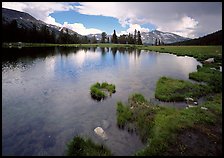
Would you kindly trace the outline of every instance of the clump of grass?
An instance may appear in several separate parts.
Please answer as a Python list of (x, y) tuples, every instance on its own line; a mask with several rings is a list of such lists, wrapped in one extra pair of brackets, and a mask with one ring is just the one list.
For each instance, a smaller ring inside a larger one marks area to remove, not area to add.
[(157, 82), (155, 93), (155, 98), (156, 98), (162, 101), (185, 101), (183, 100), (187, 97), (191, 97), (195, 99), (207, 94), (207, 93), (211, 92), (211, 90), (209, 86), (200, 84), (195, 84), (188, 81), (174, 79), (166, 77), (161, 77)]
[(131, 112), (130, 108), (122, 104), (122, 102), (118, 102), (117, 105), (117, 124), (120, 128), (124, 128), (125, 124), (130, 120), (132, 116), (132, 112)]
[(96, 144), (89, 139), (85, 139), (79, 136), (75, 136), (67, 145), (66, 155), (69, 156), (110, 156), (112, 155), (110, 151), (102, 145), (100, 145)]
[(100, 100), (106, 98), (104, 97), (108, 97), (107, 96), (106, 92), (108, 92), (110, 96), (111, 94), (116, 92), (116, 88), (114, 84), (109, 84), (106, 82), (104, 82), (101, 84), (98, 82), (94, 84), (90, 87), (90, 92), (93, 99)]

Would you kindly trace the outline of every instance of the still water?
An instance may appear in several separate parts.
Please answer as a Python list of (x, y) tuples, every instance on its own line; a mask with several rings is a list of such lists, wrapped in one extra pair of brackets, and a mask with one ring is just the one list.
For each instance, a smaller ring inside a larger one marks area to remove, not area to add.
[[(33, 48), (11, 49), (3, 49), (2, 68), (2, 155), (65, 155), (66, 143), (76, 135), (86, 136), (90, 138), (95, 142), (102, 143), (110, 149), (114, 155), (131, 155), (144, 146), (138, 136), (119, 129), (116, 124), (116, 102), (121, 101), (127, 103), (128, 97), (131, 93), (142, 93), (147, 99), (154, 98), (154, 93), (157, 80), (162, 76), (166, 76), (181, 79), (188, 80), (188, 74), (196, 69), (197, 65), (200, 64), (197, 60), (191, 57), (179, 57), (170, 54), (145, 51), (131, 50), (111, 48), (69, 48), (57, 47), (53, 48)], [(107, 99), (100, 102), (93, 100), (90, 95), (89, 89), (92, 83), (106, 81), (116, 85), (116, 93)], [(93, 130), (99, 126), (103, 127), (108, 136), (108, 140), (103, 140), (95, 134)]]

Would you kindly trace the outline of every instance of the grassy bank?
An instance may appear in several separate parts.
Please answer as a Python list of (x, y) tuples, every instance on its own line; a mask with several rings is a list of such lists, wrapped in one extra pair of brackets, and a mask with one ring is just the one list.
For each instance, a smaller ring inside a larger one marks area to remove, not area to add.
[(96, 144), (89, 139), (84, 138), (77, 136), (76, 135), (67, 145), (66, 156), (110, 156), (112, 155), (110, 151), (105, 147), (102, 145)]
[(188, 81), (174, 79), (166, 77), (161, 77), (157, 82), (155, 93), (155, 98), (156, 98), (162, 101), (183, 101), (186, 99), (184, 98), (190, 97), (196, 100), (200, 97), (212, 92), (210, 87), (206, 85), (196, 84), (192, 83)]
[(222, 58), (222, 46), (137, 46), (137, 48), (142, 49), (154, 51), (168, 53), (174, 54), (182, 56), (188, 56), (195, 57), (197, 60), (202, 61), (203, 61), (209, 58), (215, 58), (215, 62), (219, 63), (221, 66)]
[[(154, 105), (148, 101), (140, 94), (135, 94), (130, 97), (128, 101), (128, 105), (123, 105), (122, 108), (127, 109), (124, 111), (129, 111), (132, 113), (123, 113), (117, 112), (117, 117), (120, 117), (120, 115), (129, 115), (125, 118), (129, 118), (126, 121), (125, 127), (130, 128), (136, 128), (143, 140), (146, 140), (147, 144), (145, 148), (137, 152), (136, 155), (140, 156), (153, 155), (164, 155), (169, 146), (169, 144), (175, 141), (176, 136), (180, 133), (188, 128), (194, 127), (199, 124), (210, 125), (215, 123), (217, 119), (219, 119), (222, 114), (222, 110), (221, 101), (222, 101), (221, 94), (218, 94), (211, 100), (198, 107), (187, 109), (177, 109), (168, 107), (158, 106)], [(208, 110), (201, 109), (201, 106), (207, 107)], [(118, 111), (118, 105), (117, 108)], [(175, 155), (175, 153), (172, 154)]]

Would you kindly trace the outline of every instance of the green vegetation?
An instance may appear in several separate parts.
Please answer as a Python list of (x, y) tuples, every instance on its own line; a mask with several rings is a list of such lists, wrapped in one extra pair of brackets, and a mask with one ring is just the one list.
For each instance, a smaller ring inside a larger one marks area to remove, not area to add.
[(188, 56), (195, 57), (197, 60), (202, 61), (203, 61), (209, 58), (215, 58), (215, 62), (218, 62), (221, 66), (222, 62), (222, 46), (137, 46), (137, 49), (143, 49), (148, 50), (161, 52), (166, 53), (170, 53), (183, 56)]
[(120, 128), (124, 128), (124, 127), (127, 122), (128, 121), (129, 121), (132, 115), (132, 113), (130, 109), (126, 106), (121, 103), (123, 102), (118, 102), (117, 105), (117, 115), (118, 115), (117, 119), (117, 123)]
[(102, 145), (100, 145), (96, 144), (89, 139), (85, 139), (78, 136), (75, 136), (67, 145), (66, 156), (110, 156), (112, 155), (110, 151)]
[[(154, 105), (146, 100), (144, 102), (143, 99), (144, 97), (139, 94), (133, 94), (129, 99), (128, 105), (126, 111), (131, 111), (130, 117), (127, 120), (125, 126), (130, 126), (129, 124), (135, 125), (143, 140), (147, 140), (147, 144), (145, 148), (135, 154), (139, 156), (163, 155), (166, 150), (171, 142), (175, 141), (177, 134), (181, 132), (187, 128), (194, 127), (198, 124), (203, 124), (207, 125), (210, 124), (214, 124), (219, 118), (222, 114), (222, 108), (221, 103), (222, 101), (221, 94), (217, 94), (213, 99), (204, 103), (204, 104), (194, 108), (184, 109), (177, 109), (173, 108)], [(201, 106), (207, 107), (208, 110), (201, 109)], [(117, 113), (117, 117), (121, 117), (122, 113)]]
[(188, 81), (174, 79), (166, 77), (161, 77), (157, 82), (155, 93), (155, 98), (156, 98), (162, 101), (185, 101), (183, 100), (187, 97), (190, 97), (195, 99), (207, 94), (211, 91), (209, 86), (205, 85), (198, 84), (194, 84)]
[(200, 82), (204, 82), (209, 83), (207, 84), (211, 86), (213, 92), (221, 92), (222, 90), (222, 72), (219, 71), (219, 69), (217, 70), (212, 69), (210, 66), (206, 66), (204, 67), (199, 67), (197, 72), (193, 72), (189, 74), (189, 78)]
[(106, 82), (104, 82), (101, 84), (97, 82), (98, 83), (93, 84), (90, 88), (90, 92), (92, 97), (93, 98), (97, 100), (99, 100), (103, 99), (108, 96), (106, 92), (108, 92), (110, 96), (111, 94), (116, 92), (116, 88), (114, 84), (109, 84)]

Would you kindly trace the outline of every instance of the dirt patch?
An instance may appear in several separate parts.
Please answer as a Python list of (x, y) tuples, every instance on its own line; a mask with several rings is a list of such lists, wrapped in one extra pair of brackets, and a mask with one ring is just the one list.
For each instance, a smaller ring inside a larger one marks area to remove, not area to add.
[(177, 135), (177, 139), (168, 147), (168, 150), (162, 155), (177, 156), (221, 156), (222, 154), (222, 120), (220, 120), (214, 125), (197, 125), (193, 128), (186, 129), (182, 132)]

